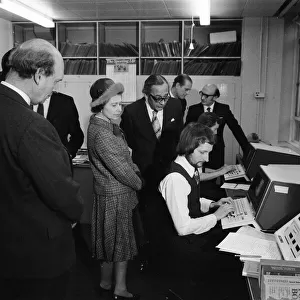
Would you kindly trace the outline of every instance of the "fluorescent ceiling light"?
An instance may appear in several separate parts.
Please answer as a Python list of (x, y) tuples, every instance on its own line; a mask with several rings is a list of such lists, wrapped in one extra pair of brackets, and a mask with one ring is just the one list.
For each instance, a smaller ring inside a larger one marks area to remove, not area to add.
[(210, 25), (210, 0), (197, 0), (200, 2), (198, 2), (200, 6), (199, 12), (200, 24), (201, 25)]
[(53, 21), (50, 17), (46, 16), (45, 15), (22, 3), (18, 2), (14, 0), (0, 0), (0, 8), (6, 10), (23, 18), (27, 19), (44, 27), (46, 27), (50, 28), (55, 26), (54, 22)]

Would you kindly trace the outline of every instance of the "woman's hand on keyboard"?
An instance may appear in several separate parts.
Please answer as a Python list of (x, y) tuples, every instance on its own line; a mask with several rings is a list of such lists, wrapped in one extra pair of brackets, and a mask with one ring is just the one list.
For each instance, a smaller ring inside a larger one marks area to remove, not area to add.
[(226, 204), (222, 204), (214, 213), (215, 217), (216, 215), (217, 220), (219, 220), (225, 217), (230, 213), (234, 212), (234, 209), (232, 204), (224, 203)]

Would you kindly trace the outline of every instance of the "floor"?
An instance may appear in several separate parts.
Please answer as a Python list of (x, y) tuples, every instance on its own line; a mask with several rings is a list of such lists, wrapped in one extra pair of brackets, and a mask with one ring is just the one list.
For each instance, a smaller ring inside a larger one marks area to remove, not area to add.
[[(225, 280), (221, 282), (207, 282), (209, 281), (195, 283), (184, 276), (174, 275), (159, 271), (155, 268), (148, 267), (145, 271), (141, 272), (140, 267), (140, 260), (138, 256), (129, 266), (128, 275), (128, 287), (129, 291), (140, 294), (142, 300), (199, 300), (248, 300), (249, 296), (244, 278), (238, 282), (234, 283), (229, 287)], [(69, 290), (67, 300), (94, 300), (109, 299), (100, 296), (97, 292), (97, 288), (100, 278), (100, 270), (98, 262), (92, 259), (90, 253), (88, 245), (89, 229), (87, 226), (80, 226), (73, 231), (76, 243), (77, 263), (73, 271)], [(164, 265), (163, 261), (157, 265)]]

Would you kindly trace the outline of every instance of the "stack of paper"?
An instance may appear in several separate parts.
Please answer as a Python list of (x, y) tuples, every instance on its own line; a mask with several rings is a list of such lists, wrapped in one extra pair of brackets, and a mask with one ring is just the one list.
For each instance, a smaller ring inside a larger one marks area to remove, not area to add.
[(237, 254), (241, 256), (241, 260), (251, 260), (258, 261), (262, 258), (267, 259), (282, 259), (281, 253), (279, 249), (274, 236), (260, 232), (252, 227), (247, 227), (235, 233), (229, 233), (225, 239), (218, 245), (216, 246), (220, 251), (224, 251), (233, 253)]
[(243, 190), (248, 191), (250, 186), (249, 184), (245, 184), (229, 183), (224, 183), (221, 187), (221, 188), (228, 189), (239, 190)]

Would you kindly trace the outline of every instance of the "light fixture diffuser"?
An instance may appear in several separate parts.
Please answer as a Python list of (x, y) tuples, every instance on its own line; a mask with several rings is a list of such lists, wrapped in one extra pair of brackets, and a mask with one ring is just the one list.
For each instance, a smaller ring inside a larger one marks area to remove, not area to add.
[(0, 0), (0, 8), (5, 10), (31, 21), (44, 27), (51, 28), (55, 27), (53, 20), (49, 17), (24, 4), (14, 0)]
[(210, 0), (198, 0), (199, 2), (200, 8), (199, 13), (200, 25), (210, 25)]

